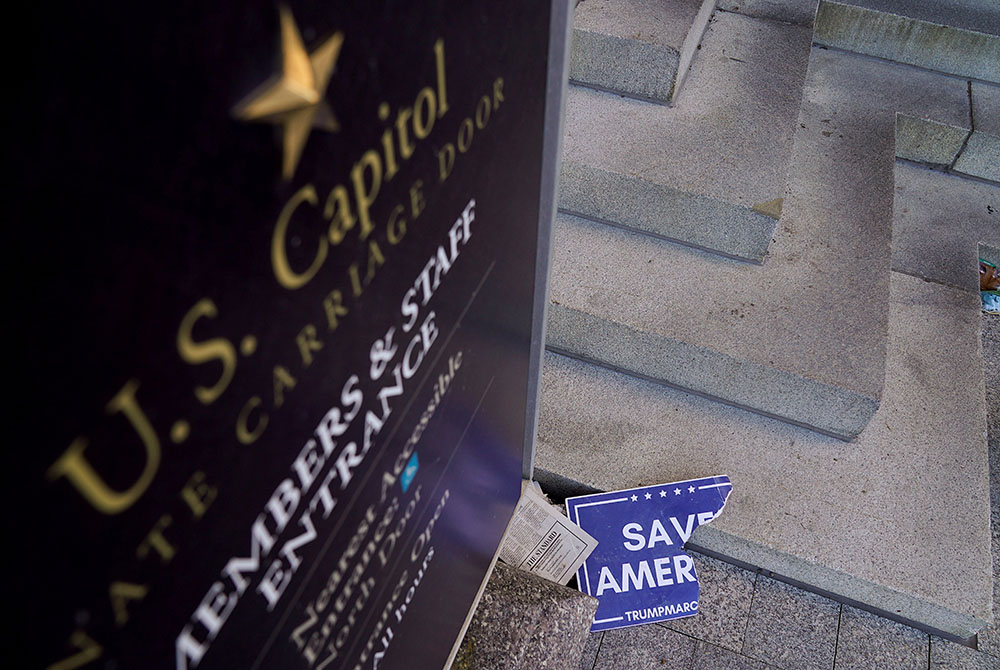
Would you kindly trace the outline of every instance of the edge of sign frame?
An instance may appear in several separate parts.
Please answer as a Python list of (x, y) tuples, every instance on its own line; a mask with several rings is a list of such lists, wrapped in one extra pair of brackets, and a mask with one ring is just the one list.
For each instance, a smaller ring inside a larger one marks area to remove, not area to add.
[(558, 179), (561, 161), (562, 135), (568, 81), (572, 24), (570, 19), (574, 0), (552, 0), (551, 5), (541, 181), (539, 205), (539, 222), (532, 323), (529, 364), (522, 477), (529, 480), (533, 477), (535, 447), (541, 386), (541, 371), (544, 353), (549, 281), (552, 250), (551, 238), (553, 221), (556, 214)]
[[(551, 0), (542, 161), (538, 235), (535, 266), (535, 283), (533, 300), (528, 382), (526, 392), (526, 419), (522, 463), (522, 478), (530, 480), (533, 475), (535, 444), (537, 433), (542, 363), (544, 350), (551, 254), (552, 223), (556, 214), (558, 177), (561, 159), (562, 134), (568, 78), (571, 37), (571, 16), (574, 0)], [(458, 634), (443, 670), (451, 668), (498, 559), (500, 550), (499, 545)]]

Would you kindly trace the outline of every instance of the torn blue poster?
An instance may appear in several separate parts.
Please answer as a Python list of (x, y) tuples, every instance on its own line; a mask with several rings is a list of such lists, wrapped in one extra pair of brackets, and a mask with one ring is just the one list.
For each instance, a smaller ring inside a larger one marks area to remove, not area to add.
[(565, 501), (569, 518), (600, 542), (577, 573), (580, 590), (598, 599), (599, 605), (591, 628), (592, 632), (691, 616), (697, 612), (699, 588), (693, 560), (682, 549), (697, 526), (711, 521), (720, 514), (732, 489), (728, 475), (705, 478), (569, 498)]

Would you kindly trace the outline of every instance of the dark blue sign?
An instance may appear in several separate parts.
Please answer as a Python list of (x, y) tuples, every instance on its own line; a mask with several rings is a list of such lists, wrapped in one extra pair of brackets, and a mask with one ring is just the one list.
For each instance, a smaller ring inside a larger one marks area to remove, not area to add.
[(18, 547), (3, 601), (20, 614), (5, 634), (3, 667), (57, 670), (418, 670), (447, 667), (518, 499), (534, 425), (566, 35), (567, 2), (222, 0), (114, 1), (31, 12), (23, 31), (39, 44), (17, 77), (7, 155), (17, 158), (5, 218), (23, 222), (6, 242), (17, 251), (28, 303), (17, 315), (18, 412), (10, 431), (31, 447), (7, 450), (3, 486), (19, 507), (6, 532)]
[(729, 478), (725, 475), (632, 489), (574, 497), (566, 500), (568, 516), (601, 543), (577, 572), (580, 590), (598, 599), (599, 605), (591, 628), (592, 632), (691, 616), (697, 612), (699, 588), (693, 560), (683, 552), (683, 547), (698, 526), (709, 522), (719, 515), (732, 489)]

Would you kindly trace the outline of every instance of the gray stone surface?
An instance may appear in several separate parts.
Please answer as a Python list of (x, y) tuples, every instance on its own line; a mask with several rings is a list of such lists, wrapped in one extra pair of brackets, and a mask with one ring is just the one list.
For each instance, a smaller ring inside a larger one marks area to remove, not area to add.
[(895, 170), (895, 213), (893, 231), (892, 269), (974, 292), (978, 291), (978, 242), (1000, 246), (1000, 186), (960, 178), (910, 164), (897, 163)]
[(473, 670), (535, 668), (578, 670), (592, 619), (597, 607), (597, 600), (582, 593), (498, 562), (490, 578), (452, 666), (452, 670)]
[(761, 575), (757, 581), (743, 654), (779, 667), (800, 670), (829, 670), (833, 665), (836, 651), (837, 631), (840, 604), (814, 594), (803, 594), (800, 590)]
[(917, 118), (897, 113), (896, 122), (896, 157), (908, 160), (945, 166), (951, 166), (972, 131), (966, 127), (958, 127), (931, 120)]
[(691, 61), (684, 42), (694, 40), (695, 46), (706, 26), (711, 8), (704, 9), (703, 5), (712, 4), (710, 0), (588, 0), (577, 5), (574, 18), (570, 70), (570, 81), (648, 100), (666, 103), (674, 98)]
[(742, 650), (756, 579), (755, 574), (715, 559), (691, 552), (700, 586), (699, 611), (696, 616), (672, 620), (659, 624), (676, 631), (706, 641), (714, 645), (738, 652)]
[(698, 641), (690, 668), (694, 670), (708, 669), (717, 670), (765, 670), (768, 666), (764, 663), (707, 642)]
[(837, 648), (835, 670), (869, 670), (873, 668), (891, 668), (895, 670), (927, 670), (929, 654), (929, 638), (926, 633), (855, 608), (843, 604), (837, 638)]
[(994, 246), (987, 244), (981, 244), (979, 246), (979, 257), (1000, 267), (1000, 245)]
[(581, 670), (593, 670), (604, 634), (602, 631), (598, 633), (591, 633), (587, 635), (587, 639), (584, 648), (580, 666)]
[(611, 630), (605, 632), (594, 670), (649, 670), (665, 668), (690, 668), (697, 645), (697, 640), (655, 625), (647, 625)]
[[(548, 343), (558, 349), (847, 438), (858, 434), (877, 407), (883, 384), (893, 179), (895, 111), (952, 123), (968, 94), (963, 81), (843, 53), (814, 48), (791, 160), (789, 190), (774, 241), (763, 266), (735, 263), (639, 235), (562, 216), (555, 226)], [(566, 159), (628, 173), (630, 163), (641, 178), (652, 179), (644, 165), (658, 165), (644, 142), (614, 136), (617, 120), (598, 93), (588, 93), (585, 101), (570, 95)], [(699, 146), (712, 144), (712, 131), (690, 137), (692, 155), (718, 189), (726, 184)], [(745, 200), (758, 203), (779, 189), (778, 181), (748, 180), (757, 190), (742, 190)], [(747, 27), (780, 25), (729, 14), (722, 15)], [(573, 134), (584, 124), (573, 113), (586, 117), (588, 142)], [(674, 183), (694, 178), (691, 174), (662, 177), (662, 183)], [(699, 82), (693, 74), (687, 93), (694, 94)], [(763, 121), (748, 123), (749, 129), (771, 126)], [(735, 146), (732, 155), (743, 156), (747, 146)], [(737, 157), (724, 169), (742, 168)], [(673, 160), (655, 169), (661, 175)], [(714, 113), (730, 114), (724, 105)]]
[(769, 19), (806, 26), (812, 26), (819, 0), (719, 0), (716, 5), (719, 10), (734, 12), (757, 18)]
[(1000, 659), (952, 642), (932, 637), (931, 644), (930, 666), (931, 670), (1000, 670)]
[(959, 157), (954, 166), (955, 171), (995, 182), (1000, 182), (1000, 135), (995, 135), (974, 131), (969, 139), (965, 149)]
[[(906, 3), (897, 2), (887, 3), (856, 0), (852, 3), (821, 0), (815, 23), (815, 41), (820, 44), (941, 72), (993, 82), (1000, 82), (1000, 37), (995, 33), (986, 33), (898, 14), (893, 12), (912, 13)], [(978, 3), (980, 7), (982, 29), (991, 29), (1000, 16), (1000, 6)], [(914, 3), (914, 7), (931, 7), (931, 2)], [(938, 8), (949, 3), (934, 3)]]
[[(563, 152), (564, 163), (585, 166), (612, 177), (604, 184), (592, 177), (583, 184), (564, 178), (559, 189), (573, 200), (559, 204), (580, 215), (606, 220), (624, 207), (609, 212), (601, 206), (625, 200), (605, 191), (616, 187), (623, 177), (654, 187), (643, 192), (645, 229), (655, 228), (656, 234), (709, 248), (733, 248), (733, 238), (755, 234), (753, 249), (765, 248), (771, 238), (766, 217), (752, 219), (763, 225), (748, 229), (731, 214), (754, 218), (751, 207), (784, 196), (788, 160), (808, 57), (811, 33), (809, 29), (723, 13), (715, 15), (685, 86), (684, 99), (672, 109), (578, 87), (569, 87)], [(695, 220), (682, 220), (676, 211), (676, 193), (689, 193)], [(719, 202), (734, 205), (722, 220), (713, 219), (709, 210), (719, 211)], [(616, 223), (629, 225), (640, 215)], [(660, 200), (655, 187), (668, 198)], [(653, 222), (658, 209), (662, 220)], [(733, 223), (743, 227), (734, 233)]]
[(981, 652), (1000, 658), (1000, 620), (1000, 316), (982, 314), (982, 344), (984, 356), (984, 371), (986, 394), (987, 420), (990, 467), (990, 484), (993, 513), (991, 522), (994, 578), (994, 623), (978, 633), (978, 648)]
[(1000, 135), (1000, 86), (987, 84), (980, 82), (972, 82), (971, 89), (972, 106), (976, 130), (994, 135)]
[(580, 214), (594, 220), (624, 227), (745, 260), (760, 262), (766, 253), (777, 220), (745, 206), (706, 196), (689, 193), (637, 177), (629, 176), (563, 160), (560, 180), (559, 207), (562, 211)]
[(536, 465), (598, 489), (611, 490), (717, 474), (730, 475), (735, 487), (724, 513), (712, 525), (697, 529), (690, 545), (758, 567), (949, 634), (967, 637), (989, 622), (991, 597), (990, 524), (978, 295), (893, 272), (884, 395), (877, 414), (853, 444), (594, 366), (549, 353), (544, 366)]

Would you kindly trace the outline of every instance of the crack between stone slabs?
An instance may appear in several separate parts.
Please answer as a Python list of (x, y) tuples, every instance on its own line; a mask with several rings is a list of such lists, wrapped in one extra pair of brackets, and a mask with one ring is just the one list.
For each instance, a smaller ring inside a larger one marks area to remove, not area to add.
[(837, 656), (839, 649), (839, 641), (842, 625), (843, 609), (844, 605), (841, 603), (839, 604), (838, 619), (837, 630), (835, 638), (835, 646), (833, 660), (833, 668), (836, 669), (837, 661)]
[(997, 83), (982, 79), (949, 73), (920, 66), (852, 51), (840, 47), (832, 46), (813, 41), (811, 45), (812, 47), (850, 55), (865, 59), (877, 61), (888, 64), (905, 68), (912, 69), (941, 76), (946, 78), (982, 84), (993, 87), (997, 86)]
[(928, 670), (930, 670), (932, 666), (931, 667), (932, 661), (932, 644), (933, 644), (932, 640), (931, 635), (927, 634), (927, 664)]
[(969, 107), (969, 118), (970, 128), (958, 152), (947, 169), (948, 173), (953, 173), (956, 164), (963, 154), (975, 130), (974, 111), (972, 93), (972, 81), (967, 79), (967, 91)]
[(754, 580), (753, 589), (751, 595), (751, 600), (744, 632), (743, 640), (740, 654), (745, 655), (745, 650), (750, 621), (752, 616), (754, 600), (755, 600), (756, 591), (759, 579), (759, 572), (755, 571), (754, 574)]
[(891, 272), (905, 275), (916, 278), (928, 283), (931, 283), (948, 288), (962, 291), (968, 293), (979, 293), (978, 289), (969, 289), (965, 287), (952, 284), (936, 279), (927, 277), (912, 271), (898, 269), (894, 267), (890, 267)]
[(599, 640), (597, 652), (595, 656), (594, 660), (589, 670), (593, 670), (596, 668), (600, 653), (603, 646), (603, 641), (606, 631), (601, 631)]

